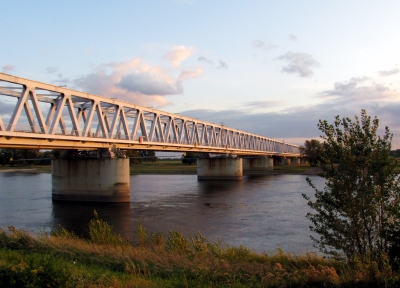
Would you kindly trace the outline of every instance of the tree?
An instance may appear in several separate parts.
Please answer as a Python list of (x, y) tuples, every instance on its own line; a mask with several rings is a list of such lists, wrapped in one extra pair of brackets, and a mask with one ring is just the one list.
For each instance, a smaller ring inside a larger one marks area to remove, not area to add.
[(14, 155), (13, 153), (13, 149), (0, 149), (0, 164), (3, 166), (9, 164), (13, 161), (9, 161), (12, 159), (13, 159)]
[(128, 157), (130, 161), (130, 166), (132, 166), (134, 164), (140, 164), (142, 161), (142, 159), (140, 154), (138, 150), (127, 150), (126, 153), (126, 157)]
[(143, 161), (146, 162), (156, 162), (157, 160), (157, 158), (154, 151), (148, 150), (142, 150), (140, 151), (139, 152), (142, 157), (143, 157)]
[(318, 164), (320, 156), (321, 150), (321, 142), (315, 139), (310, 139), (312, 140), (306, 140), (304, 144), (305, 145), (301, 147), (301, 152), (306, 158), (310, 165), (314, 167)]
[(182, 162), (183, 164), (187, 164), (192, 165), (190, 164), (195, 163), (197, 162), (197, 158), (199, 158), (199, 153), (191, 152), (184, 152), (186, 153), (182, 155)]
[(399, 230), (400, 193), (399, 176), (395, 169), (397, 162), (390, 154), (392, 135), (386, 126), (383, 137), (377, 136), (377, 132), (379, 121), (375, 116), (371, 124), (371, 119), (363, 109), (361, 115), (361, 122), (356, 115), (354, 122), (349, 118), (340, 119), (337, 115), (334, 125), (330, 125), (325, 121), (320, 120), (318, 126), (325, 135), (321, 137), (325, 140), (320, 156), (321, 171), (319, 175), (326, 180), (324, 189), (319, 191), (308, 177), (307, 182), (315, 189), (315, 199), (302, 194), (315, 213), (308, 213), (307, 217), (313, 224), (310, 229), (320, 235), (319, 239), (312, 237), (320, 251), (338, 257), (345, 257), (350, 260), (354, 259), (380, 261), (382, 255), (387, 256), (394, 262), (398, 261), (400, 243)]
[(136, 164), (140, 164), (143, 162), (156, 162), (157, 160), (157, 158), (154, 151), (146, 150), (128, 150), (126, 151), (126, 155), (129, 159), (130, 157), (130, 165)]

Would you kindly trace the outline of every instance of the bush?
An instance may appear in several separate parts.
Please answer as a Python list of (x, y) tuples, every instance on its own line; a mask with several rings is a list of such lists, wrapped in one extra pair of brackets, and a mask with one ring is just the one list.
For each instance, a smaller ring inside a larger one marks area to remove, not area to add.
[(90, 239), (94, 244), (107, 245), (111, 245), (115, 246), (122, 245), (126, 244), (121, 235), (114, 232), (111, 226), (107, 223), (100, 219), (96, 211), (94, 211), (94, 215), (95, 219), (91, 220), (89, 224), (89, 233)]
[(312, 237), (321, 252), (338, 257), (345, 257), (351, 261), (356, 258), (363, 262), (370, 261), (378, 263), (380, 268), (386, 264), (382, 262), (386, 255), (390, 255), (390, 262), (398, 261), (400, 254), (390, 252), (397, 251), (400, 244), (399, 230), (400, 187), (399, 176), (395, 169), (397, 164), (396, 160), (390, 154), (392, 136), (386, 126), (384, 137), (377, 136), (379, 120), (375, 117), (371, 124), (371, 118), (362, 109), (360, 121), (357, 116), (354, 121), (348, 118), (341, 119), (337, 116), (334, 125), (330, 125), (325, 121), (320, 120), (318, 127), (324, 134), (323, 148), (320, 155), (321, 177), (326, 180), (324, 189), (320, 190), (315, 187), (309, 178), (306, 179), (315, 190), (315, 200), (303, 194), (309, 205), (316, 213), (307, 213), (307, 217), (314, 224), (310, 229), (320, 235), (319, 239)]

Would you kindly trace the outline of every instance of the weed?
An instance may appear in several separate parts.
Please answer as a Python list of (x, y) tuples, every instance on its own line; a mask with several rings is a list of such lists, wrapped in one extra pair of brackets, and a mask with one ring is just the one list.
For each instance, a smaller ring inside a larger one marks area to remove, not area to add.
[(120, 245), (125, 245), (126, 243), (120, 234), (115, 233), (110, 225), (99, 218), (97, 213), (98, 212), (94, 211), (94, 219), (91, 220), (89, 224), (89, 233), (90, 239), (94, 244), (119, 246)]
[(387, 263), (380, 267), (377, 263), (355, 259), (350, 263), (324, 258), (316, 254), (292, 255), (279, 249), (274, 254), (256, 253), (243, 246), (236, 247), (224, 246), (219, 242), (211, 243), (199, 233), (185, 237), (179, 232), (170, 231), (168, 237), (159, 232), (148, 235), (139, 219), (137, 234), (139, 242), (134, 245), (122, 240), (121, 236), (113, 232), (111, 226), (99, 219), (97, 213), (89, 224), (90, 240), (85, 240), (60, 227), (48, 235), (36, 237), (10, 226), (8, 231), (0, 229), (0, 287), (362, 287), (374, 286), (395, 287), (400, 283), (400, 275)]

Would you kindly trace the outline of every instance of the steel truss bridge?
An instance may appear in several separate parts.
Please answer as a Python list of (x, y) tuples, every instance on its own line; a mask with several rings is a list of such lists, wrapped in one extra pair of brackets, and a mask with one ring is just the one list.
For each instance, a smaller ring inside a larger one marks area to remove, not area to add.
[(0, 148), (68, 149), (88, 149), (110, 148), (167, 151), (185, 151), (226, 154), (269, 156), (273, 155), (286, 156), (300, 156), (300, 147), (295, 145), (216, 124), (129, 103), (110, 98), (103, 97), (9, 75), (0, 73)]

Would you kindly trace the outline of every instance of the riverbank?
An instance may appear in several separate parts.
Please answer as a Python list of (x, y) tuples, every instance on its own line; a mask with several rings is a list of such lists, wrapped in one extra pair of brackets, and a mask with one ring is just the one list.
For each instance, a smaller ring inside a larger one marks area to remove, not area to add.
[(237, 247), (224, 246), (219, 243), (211, 243), (199, 233), (186, 238), (180, 232), (170, 232), (168, 236), (161, 233), (147, 234), (139, 222), (137, 228), (135, 245), (124, 241), (121, 236), (113, 232), (112, 227), (97, 217), (89, 223), (89, 239), (82, 239), (62, 228), (49, 234), (34, 236), (9, 226), (9, 231), (0, 229), (0, 287), (7, 287), (220, 287), (398, 287), (400, 276), (387, 267), (381, 271), (372, 263), (368, 265), (356, 265), (325, 258), (315, 254), (295, 255), (287, 254), (279, 250), (275, 254), (255, 253), (243, 246)]
[[(155, 162), (145, 162), (138, 164), (134, 164), (130, 166), (130, 175), (141, 174), (162, 174), (169, 175), (167, 174), (188, 175), (197, 175), (197, 168), (196, 164), (188, 165), (190, 164), (182, 164), (181, 160), (163, 160)], [(259, 174), (307, 174), (312, 175), (312, 167), (306, 164), (300, 164), (302, 165), (279, 166), (275, 166), (273, 170), (260, 172)], [(0, 172), (13, 172), (36, 173), (51, 173), (51, 166), (0, 166)]]

